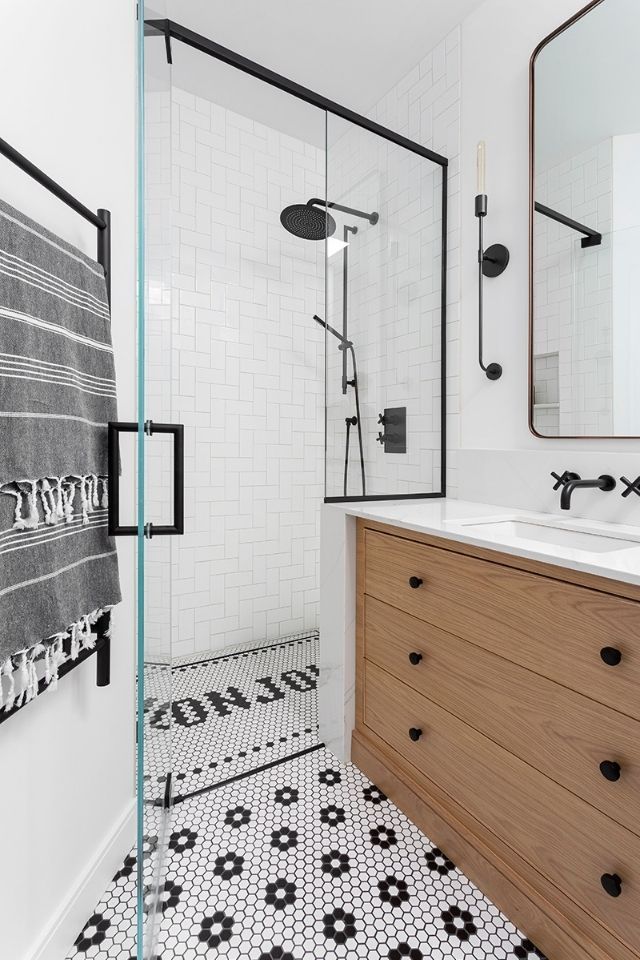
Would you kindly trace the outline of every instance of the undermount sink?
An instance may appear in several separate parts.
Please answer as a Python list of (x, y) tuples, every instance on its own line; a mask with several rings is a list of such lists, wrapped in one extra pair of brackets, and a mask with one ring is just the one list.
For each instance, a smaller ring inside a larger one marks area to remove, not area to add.
[(602, 532), (595, 528), (588, 529), (540, 520), (502, 517), (494, 519), (463, 521), (458, 521), (458, 525), (465, 528), (470, 532), (483, 533), (498, 540), (529, 540), (592, 553), (606, 553), (639, 547), (640, 538), (632, 535), (623, 535), (617, 536)]

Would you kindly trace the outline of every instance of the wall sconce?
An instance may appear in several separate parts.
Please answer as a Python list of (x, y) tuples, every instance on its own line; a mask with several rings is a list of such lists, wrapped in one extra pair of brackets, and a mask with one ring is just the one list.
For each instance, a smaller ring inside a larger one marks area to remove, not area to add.
[(484, 141), (478, 143), (477, 158), (477, 194), (475, 198), (475, 215), (478, 219), (479, 231), (478, 257), (479, 297), (479, 364), (489, 380), (498, 380), (502, 374), (502, 366), (497, 363), (484, 364), (483, 357), (483, 281), (484, 277), (496, 277), (502, 274), (509, 262), (509, 251), (503, 244), (493, 244), (484, 250), (483, 229), (483, 221), (487, 214), (488, 199), (485, 192), (486, 172), (486, 149)]

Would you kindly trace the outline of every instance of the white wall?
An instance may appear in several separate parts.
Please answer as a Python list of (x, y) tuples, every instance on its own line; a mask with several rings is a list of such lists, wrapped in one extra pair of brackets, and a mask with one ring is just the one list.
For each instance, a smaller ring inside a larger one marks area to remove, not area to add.
[[(529, 154), (528, 129), (528, 69), (531, 52), (542, 38), (584, 5), (578, 0), (538, 0), (534, 3), (522, 3), (515, 0), (488, 0), (462, 24), (462, 449), (459, 465), (459, 496), (480, 499), (481, 490), (491, 489), (494, 503), (508, 487), (510, 496), (529, 487), (519, 482), (525, 477), (547, 495), (549, 480), (547, 468), (550, 455), (557, 468), (574, 468), (581, 451), (584, 476), (597, 468), (595, 455), (604, 452), (611, 456), (604, 459), (611, 472), (637, 471), (640, 441), (606, 440), (542, 440), (531, 435), (528, 426), (528, 201)], [(499, 382), (488, 381), (477, 364), (477, 221), (473, 214), (476, 143), (483, 138), (487, 144), (487, 189), (490, 207), (485, 226), (486, 242), (504, 242), (512, 253), (509, 268), (500, 278), (485, 282), (485, 362), (496, 361), (503, 365), (504, 373)], [(579, 501), (585, 511), (601, 507), (600, 492), (584, 493)], [(640, 521), (640, 498), (637, 505), (624, 500), (626, 522)], [(612, 497), (619, 513), (618, 492), (607, 496), (613, 510)], [(485, 487), (476, 481), (482, 472), (490, 478)], [(523, 492), (519, 506), (534, 506)], [(531, 451), (534, 455), (521, 460), (516, 451)], [(506, 456), (495, 455), (495, 450), (510, 451)]]
[[(93, 658), (0, 727), (0, 822), (2, 826), (2, 869), (0, 873), (0, 955), (8, 960), (62, 960), (132, 840), (134, 635), (133, 543), (119, 542), (124, 601), (114, 614), (111, 685), (101, 690), (95, 686), (95, 662)], [(104, 2), (32, 0), (29, 4), (4, 2), (2, 12), (4, 41), (0, 72), (0, 135), (92, 208), (105, 207), (112, 211), (112, 285), (113, 331), (121, 418), (134, 419), (135, 305), (135, 3), (125, 0)], [(0, 157), (1, 197), (95, 256), (95, 231)], [(122, 485), (133, 485), (132, 473), (123, 475)]]

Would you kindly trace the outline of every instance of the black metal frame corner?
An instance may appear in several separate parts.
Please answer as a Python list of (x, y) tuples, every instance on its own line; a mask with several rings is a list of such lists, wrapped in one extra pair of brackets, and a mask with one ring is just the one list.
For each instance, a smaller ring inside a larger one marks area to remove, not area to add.
[(2, 155), (95, 227), (97, 228), (97, 261), (104, 269), (108, 301), (111, 302), (111, 219), (110, 212), (103, 208), (99, 208), (96, 214), (59, 184), (41, 170), (6, 141), (0, 138), (0, 155)]
[(441, 482), (439, 491), (420, 494), (378, 496), (374, 495), (333, 497), (324, 497), (326, 503), (413, 499), (442, 498), (446, 496), (446, 317), (447, 291), (446, 281), (447, 261), (447, 222), (448, 187), (447, 178), (448, 158), (368, 118), (205, 37), (170, 19), (150, 19), (145, 21), (145, 35), (162, 37), (165, 43), (168, 63), (172, 63), (171, 40), (175, 39), (226, 64), (258, 79), (327, 113), (341, 118), (438, 165), (442, 168), (441, 211), (442, 237), (441, 242), (441, 330), (440, 467)]

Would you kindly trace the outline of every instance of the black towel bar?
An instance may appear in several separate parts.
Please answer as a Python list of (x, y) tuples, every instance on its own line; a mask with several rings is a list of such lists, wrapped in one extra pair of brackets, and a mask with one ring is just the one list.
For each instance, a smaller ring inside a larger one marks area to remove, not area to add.
[(87, 207), (18, 151), (6, 141), (0, 138), (0, 153), (56, 197), (97, 228), (98, 233), (97, 242), (97, 260), (104, 269), (109, 303), (111, 302), (111, 285), (110, 281), (111, 263), (111, 234), (110, 211), (101, 208), (95, 213)]

